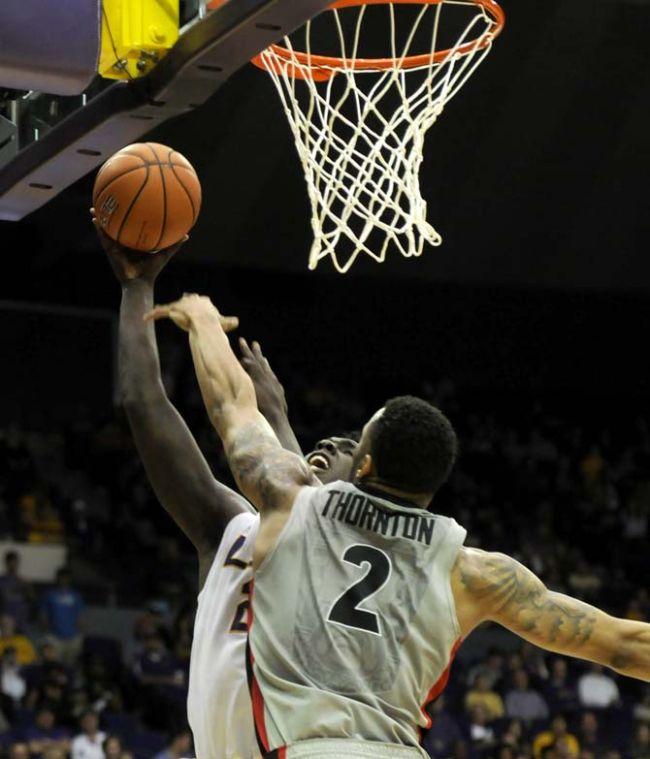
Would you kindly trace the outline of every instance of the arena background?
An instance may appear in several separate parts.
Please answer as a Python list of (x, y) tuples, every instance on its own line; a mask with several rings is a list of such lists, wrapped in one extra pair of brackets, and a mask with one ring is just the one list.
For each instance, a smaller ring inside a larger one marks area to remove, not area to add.
[[(650, 169), (649, 55), (650, 7), (645, 1), (558, 2), (506, 5), (509, 27), (484, 66), (433, 129), (422, 172), (423, 188), (445, 243), (419, 260), (392, 259), (383, 266), (363, 262), (345, 279), (328, 271), (326, 263), (314, 274), (305, 272), (310, 230), (303, 182), (288, 130), (270, 82), (252, 66), (238, 72), (204, 108), (149, 135), (174, 146), (194, 162), (205, 186), (204, 212), (186, 247), (162, 276), (157, 291), (160, 302), (194, 290), (209, 294), (224, 311), (240, 315), (242, 335), (259, 340), (286, 388), (291, 418), (306, 449), (323, 434), (358, 426), (387, 396), (414, 391), (440, 403), (460, 430), (462, 453), (457, 473), (439, 498), (439, 508), (468, 526), (471, 544), (515, 554), (533, 566), (550, 585), (595, 602), (616, 614), (649, 619), (647, 538), (650, 515), (650, 363), (647, 358), (650, 317), (649, 207), (647, 181)], [(0, 738), (3, 748), (31, 739), (30, 757), (47, 756), (38, 742), (46, 732), (55, 743), (79, 732), (78, 718), (89, 705), (99, 712), (103, 729), (118, 736), (135, 758), (156, 756), (177, 733), (175, 750), (184, 750), (184, 692), (195, 579), (192, 550), (156, 503), (141, 471), (120, 409), (115, 405), (114, 354), (119, 291), (96, 241), (87, 213), (92, 177), (88, 177), (22, 223), (0, 223), (4, 268), (0, 281), (2, 360), (0, 379), (0, 535), (23, 554), (23, 571), (32, 570), (27, 550), (32, 543), (65, 547), (74, 585), (84, 599), (84, 652), (78, 663), (59, 670), (41, 662), (20, 668), (3, 654)], [(650, 688), (612, 675), (616, 688), (578, 663), (564, 666), (494, 629), (482, 629), (462, 648), (429, 748), (433, 757), (560, 757), (649, 759)], [(183, 336), (168, 325), (159, 327), (167, 389), (195, 431), (219, 476), (227, 478), (222, 457), (204, 417)], [(48, 569), (27, 582), (24, 631), (40, 652), (52, 628), (39, 614), (62, 554), (54, 552)], [(561, 713), (580, 746), (580, 754), (534, 748), (535, 739)], [(548, 710), (512, 725), (520, 703), (522, 669)], [(161, 658), (161, 682), (152, 684), (141, 674), (152, 656)], [(477, 673), (487, 675), (489, 696), (472, 693)], [(52, 708), (58, 726), (47, 728), (39, 711)], [(4, 620), (0, 647), (13, 644)], [(489, 714), (501, 698), (505, 716)]]

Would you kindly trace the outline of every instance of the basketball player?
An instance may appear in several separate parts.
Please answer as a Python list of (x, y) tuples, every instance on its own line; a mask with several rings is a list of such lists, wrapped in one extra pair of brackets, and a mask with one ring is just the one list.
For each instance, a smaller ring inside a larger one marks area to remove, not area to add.
[(428, 512), (432, 498), (450, 473), (457, 454), (457, 438), (448, 418), (425, 401), (410, 397), (392, 399), (366, 423), (355, 457), (355, 483), (336, 482), (320, 488), (305, 460), (283, 449), (257, 407), (252, 382), (236, 360), (220, 323), (220, 315), (208, 299), (193, 295), (153, 310), (149, 318), (169, 318), (189, 333), (191, 350), (206, 406), (220, 436), (241, 491), (260, 509), (261, 521), (254, 549), (255, 587), (250, 610), (250, 681), (257, 732), (263, 754), (279, 758), (406, 757), (427, 756), (419, 746), (419, 729), (429, 725), (422, 707), (440, 694), (447, 680), (451, 661), (462, 639), (485, 620), (498, 622), (530, 642), (551, 651), (602, 663), (626, 675), (650, 681), (650, 624), (614, 618), (579, 600), (548, 590), (532, 572), (508, 556), (463, 548), (465, 532), (454, 520)]
[[(215, 480), (194, 438), (164, 391), (154, 330), (142, 320), (152, 306), (155, 279), (180, 246), (153, 255), (134, 253), (116, 244), (98, 229), (99, 237), (122, 289), (119, 341), (119, 378), (120, 392), (137, 447), (152, 487), (161, 503), (193, 543), (199, 557), (200, 591), (191, 658), (188, 712), (198, 759), (253, 759), (259, 756), (253, 724), (251, 701), (246, 681), (245, 649), (247, 628), (246, 623), (253, 543), (260, 518), (244, 498)], [(260, 405), (281, 440), (292, 450), (301, 452), (288, 421), (283, 389), (257, 345), (242, 341), (243, 363), (253, 379), (259, 395)], [(355, 441), (334, 437), (320, 442), (307, 458), (316, 474), (325, 482), (349, 477)], [(226, 320), (223, 325), (230, 328), (235, 322)]]

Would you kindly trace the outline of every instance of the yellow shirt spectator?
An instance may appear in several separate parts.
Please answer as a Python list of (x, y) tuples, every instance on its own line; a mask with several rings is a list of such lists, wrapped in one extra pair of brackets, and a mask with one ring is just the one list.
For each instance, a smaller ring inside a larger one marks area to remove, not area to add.
[(17, 660), (20, 665), (26, 665), (34, 663), (38, 657), (35, 649), (28, 637), (15, 632), (15, 620), (9, 615), (3, 615), (0, 619), (0, 657), (7, 648), (14, 648), (16, 652)]
[(578, 758), (580, 751), (580, 746), (576, 737), (568, 732), (566, 722), (563, 717), (556, 717), (553, 721), (550, 730), (542, 732), (535, 737), (533, 744), (533, 754), (536, 759), (541, 759), (543, 750), (550, 747), (556, 747), (563, 746), (567, 751), (569, 756)]
[(469, 713), (477, 706), (482, 706), (488, 717), (489, 721), (503, 717), (505, 712), (504, 705), (502, 700), (499, 694), (489, 689), (488, 682), (484, 676), (480, 674), (476, 676), (473, 689), (468, 692), (465, 699), (465, 708)]

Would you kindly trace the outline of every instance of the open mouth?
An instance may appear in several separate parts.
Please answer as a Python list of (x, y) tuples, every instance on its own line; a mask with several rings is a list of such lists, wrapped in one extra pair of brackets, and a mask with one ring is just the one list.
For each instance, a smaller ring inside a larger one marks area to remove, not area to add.
[(307, 462), (312, 470), (316, 473), (323, 472), (329, 470), (331, 466), (329, 459), (322, 453), (318, 452), (308, 455)]

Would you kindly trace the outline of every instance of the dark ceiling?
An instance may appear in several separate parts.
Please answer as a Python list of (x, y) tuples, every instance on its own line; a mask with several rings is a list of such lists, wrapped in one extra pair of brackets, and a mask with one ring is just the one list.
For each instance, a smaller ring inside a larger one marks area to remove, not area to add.
[[(509, 24), (487, 61), (432, 129), (420, 178), (432, 221), (443, 235), (443, 247), (428, 250), (422, 260), (391, 259), (382, 270), (375, 264), (360, 265), (355, 273), (424, 278), (440, 282), (498, 283), (562, 288), (643, 289), (650, 287), (648, 178), (650, 174), (650, 3), (643, 0), (552, 0), (535, 2), (504, 1)], [(201, 109), (156, 131), (150, 138), (174, 145), (195, 163), (204, 184), (205, 202), (201, 219), (184, 254), (187, 261), (207, 261), (233, 266), (305, 270), (310, 238), (307, 199), (289, 131), (271, 83), (263, 73), (251, 66), (239, 72)], [(89, 250), (95, 243), (85, 217), (89, 201), (90, 177), (20, 224), (2, 224), (4, 240), (23, 240), (24, 260), (41, 271), (69, 264), (70, 251)]]

